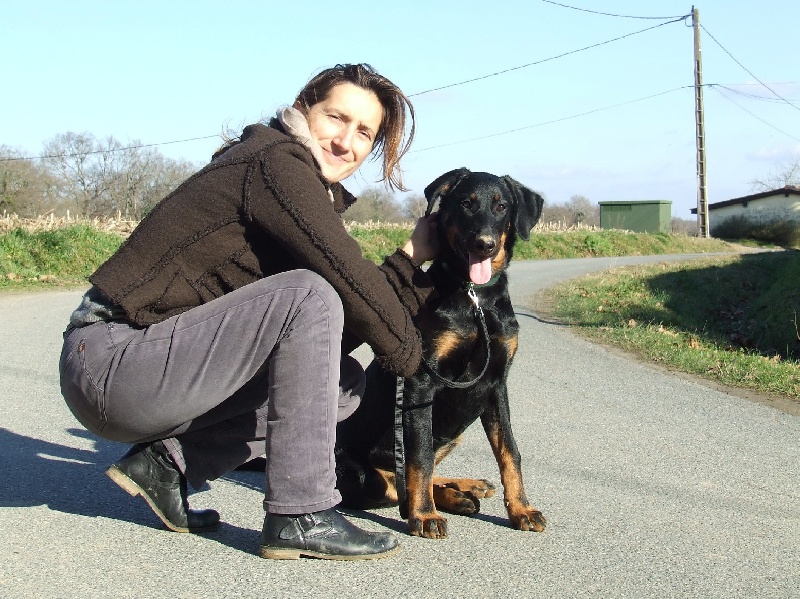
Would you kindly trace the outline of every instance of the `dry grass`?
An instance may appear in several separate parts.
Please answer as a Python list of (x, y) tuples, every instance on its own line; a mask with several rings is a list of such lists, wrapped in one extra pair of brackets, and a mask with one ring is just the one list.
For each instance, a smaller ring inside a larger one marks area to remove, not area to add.
[[(371, 231), (381, 229), (400, 229), (409, 230), (413, 229), (414, 222), (410, 221), (398, 222), (393, 222), (371, 221), (363, 222), (349, 221), (345, 220), (345, 228), (349, 231), (355, 229)], [(585, 231), (589, 232), (601, 230), (599, 226), (587, 225), (582, 224), (572, 225), (562, 221), (540, 222), (533, 229), (534, 232), (552, 232), (575, 231)]]
[(582, 231), (593, 232), (601, 230), (600, 226), (584, 224), (568, 224), (564, 221), (555, 221), (543, 222), (541, 221), (534, 227), (533, 232), (553, 232), (576, 231)]
[[(32, 218), (24, 218), (4, 211), (0, 220), (0, 233), (19, 229), (30, 232), (50, 231), (80, 224), (88, 225), (100, 231), (129, 235), (137, 225), (139, 221), (123, 219), (119, 213), (116, 218), (108, 217), (85, 218), (68, 216), (57, 217), (52, 213)], [(413, 227), (413, 221), (393, 223), (377, 221), (360, 222), (350, 221), (345, 221), (345, 228), (351, 232), (355, 229), (368, 231), (394, 229), (410, 231)], [(600, 227), (589, 225), (570, 225), (564, 222), (540, 222), (534, 227), (535, 232), (594, 231), (599, 231)]]
[(20, 229), (31, 233), (61, 229), (74, 225), (82, 224), (91, 226), (100, 231), (125, 235), (130, 234), (139, 222), (123, 219), (119, 214), (117, 218), (104, 217), (100, 218), (78, 218), (72, 217), (68, 214), (64, 217), (56, 217), (52, 213), (34, 218), (22, 218), (14, 214), (10, 214), (4, 211), (0, 221), (0, 233)]

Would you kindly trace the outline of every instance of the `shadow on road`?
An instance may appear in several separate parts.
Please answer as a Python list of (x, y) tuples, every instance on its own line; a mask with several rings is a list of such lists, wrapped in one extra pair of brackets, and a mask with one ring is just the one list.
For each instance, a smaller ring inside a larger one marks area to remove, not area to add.
[[(72, 436), (92, 440), (93, 449), (79, 449), (18, 434), (0, 426), (0, 498), (0, 507), (22, 508), (44, 506), (59, 512), (95, 518), (107, 518), (163, 531), (167, 534), (178, 534), (167, 531), (141, 498), (134, 498), (120, 489), (104, 475), (105, 469), (125, 452), (129, 446), (96, 438), (84, 429), (77, 428), (67, 429)], [(205, 539), (245, 553), (251, 553), (259, 546), (260, 530), (239, 527), (224, 521), (224, 506), (221, 506), (222, 520), (219, 530), (200, 535)], [(254, 490), (263, 491), (263, 474), (232, 472), (220, 479)], [(371, 512), (348, 511), (353, 516), (372, 521), (400, 533), (405, 532), (405, 522)]]
[(0, 446), (4, 448), (0, 455), (0, 507), (29, 507), (46, 505), (51, 509), (66, 513), (92, 517), (103, 517), (141, 524), (153, 521), (148, 516), (148, 507), (134, 505), (130, 497), (112, 483), (104, 474), (105, 468), (124, 453), (126, 446), (97, 439), (83, 429), (75, 428), (67, 430), (72, 436), (93, 440), (94, 449), (79, 449), (21, 435), (4, 428), (0, 428)]

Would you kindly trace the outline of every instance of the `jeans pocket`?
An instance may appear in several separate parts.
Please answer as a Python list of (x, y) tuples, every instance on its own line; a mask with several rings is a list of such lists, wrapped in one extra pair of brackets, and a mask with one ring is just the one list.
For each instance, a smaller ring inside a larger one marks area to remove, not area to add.
[(69, 409), (80, 423), (95, 434), (101, 434), (106, 425), (104, 384), (107, 377), (115, 349), (108, 336), (105, 323), (98, 323), (89, 326), (72, 330), (65, 339), (59, 364), (61, 391)]

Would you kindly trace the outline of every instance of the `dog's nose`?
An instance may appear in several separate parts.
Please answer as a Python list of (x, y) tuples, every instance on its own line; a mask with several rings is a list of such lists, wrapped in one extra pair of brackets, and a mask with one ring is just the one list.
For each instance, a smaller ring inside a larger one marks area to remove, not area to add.
[(490, 237), (485, 236), (476, 238), (473, 246), (476, 253), (488, 256), (495, 250), (496, 245), (496, 241)]

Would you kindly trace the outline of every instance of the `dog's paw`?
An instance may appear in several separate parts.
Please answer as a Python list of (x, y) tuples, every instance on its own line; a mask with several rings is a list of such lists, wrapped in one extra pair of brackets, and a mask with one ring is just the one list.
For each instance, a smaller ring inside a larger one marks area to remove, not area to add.
[(509, 508), (509, 517), (513, 528), (524, 531), (542, 532), (546, 526), (546, 520), (541, 511), (531, 505), (526, 505), (516, 509)]
[(470, 516), (480, 512), (480, 499), (492, 497), (496, 490), (492, 483), (485, 479), (449, 478), (436, 478), (433, 484), (433, 494), (436, 508), (454, 514)]
[(433, 484), (434, 489), (439, 488), (447, 488), (454, 489), (466, 494), (469, 494), (477, 498), (487, 498), (491, 497), (495, 494), (496, 488), (493, 483), (485, 479), (459, 478), (434, 477)]
[(485, 479), (457, 478), (447, 479), (434, 480), (434, 484), (438, 483), (446, 487), (453, 488), (477, 498), (491, 498), (495, 493), (495, 485), (489, 481)]
[(479, 512), (480, 508), (480, 502), (478, 498), (472, 495), (450, 487), (437, 487), (435, 486), (433, 490), (434, 501), (437, 509), (451, 513), (461, 515), (470, 516)]
[(434, 539), (442, 539), (447, 537), (447, 519), (435, 512), (433, 514), (427, 515), (412, 515), (408, 520), (409, 531), (412, 536), (416, 536)]

